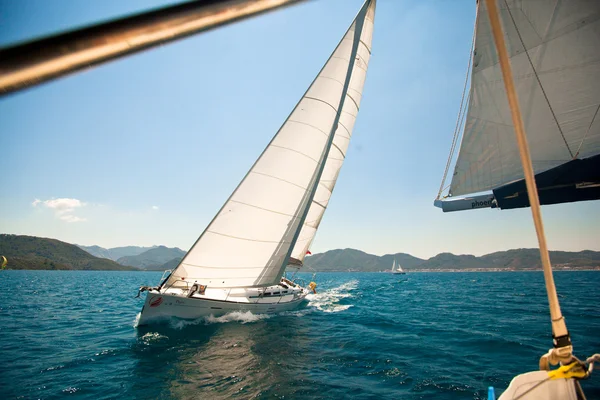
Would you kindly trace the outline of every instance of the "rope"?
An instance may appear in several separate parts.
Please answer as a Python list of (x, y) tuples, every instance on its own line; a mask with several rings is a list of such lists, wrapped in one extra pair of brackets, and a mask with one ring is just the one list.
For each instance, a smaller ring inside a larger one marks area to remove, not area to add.
[(560, 133), (572, 159), (575, 158), (568, 144), (561, 127), (558, 121), (554, 111), (550, 103), (537, 72), (530, 57), (529, 53), (525, 45), (519, 30), (509, 7), (506, 0), (504, 0), (507, 10), (510, 16), (518, 36), (521, 43), (525, 51), (525, 53), (528, 59), (538, 83), (546, 101)]
[(466, 114), (466, 104), (471, 95), (467, 96), (467, 100), (465, 103), (465, 94), (467, 90), (467, 85), (473, 59), (478, 14), (478, 6), (476, 12), (475, 25), (473, 30), (472, 41), (470, 49), (470, 54), (469, 61), (464, 83), (460, 106), (455, 128), (450, 152), (438, 193), (436, 199), (439, 199), (444, 189), (444, 185), (455, 150), (460, 130), (461, 121), (463, 117), (463, 106)]
[[(512, 71), (499, 18), (495, 0), (486, 0), (490, 22), (499, 59), (504, 83), (514, 126), (526, 183), (527, 191), (539, 245), (552, 323), (554, 337), (569, 336), (560, 308), (552, 273), (548, 249), (545, 236), (536, 184), (528, 145), (513, 79)], [(561, 354), (561, 359), (571, 358), (571, 351), (567, 347), (562, 348), (566, 350)]]
[(575, 158), (577, 158), (579, 154), (581, 148), (587, 136), (590, 131), (594, 121), (600, 109), (600, 105), (599, 105), (594, 115), (586, 132), (581, 141), (574, 157)]

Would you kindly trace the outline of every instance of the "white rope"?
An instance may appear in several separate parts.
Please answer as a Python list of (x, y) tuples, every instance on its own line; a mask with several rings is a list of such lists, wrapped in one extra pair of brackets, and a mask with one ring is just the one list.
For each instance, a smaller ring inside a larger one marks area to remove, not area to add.
[(449, 156), (447, 162), (436, 200), (439, 199), (444, 189), (444, 184), (446, 180), (449, 169), (457, 144), (462, 120), (466, 114), (467, 109), (466, 105), (471, 95), (467, 96), (467, 100), (465, 103), (465, 94), (467, 91), (468, 80), (473, 60), (478, 14), (478, 6), (476, 12), (475, 25), (473, 30), (472, 43), (470, 49), (470, 55), (462, 93), (460, 106), (455, 128)]
[[(512, 71), (495, 0), (486, 0), (491, 27), (497, 51), (503, 79), (511, 113), (525, 179), (528, 197), (538, 240), (541, 259), (549, 304), (552, 328), (554, 338), (568, 337), (568, 332), (565, 321), (561, 312), (554, 282), (548, 249), (544, 231), (538, 194), (528, 145), (513, 78)], [(555, 349), (561, 361), (568, 362), (572, 356), (572, 348), (570, 344)]]

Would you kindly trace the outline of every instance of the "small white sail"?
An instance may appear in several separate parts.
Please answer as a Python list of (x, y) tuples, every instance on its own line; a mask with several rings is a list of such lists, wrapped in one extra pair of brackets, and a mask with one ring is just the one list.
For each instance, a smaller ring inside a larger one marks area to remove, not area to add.
[[(168, 283), (183, 279), (187, 281), (195, 280), (211, 287), (261, 287), (278, 283), (296, 242), (306, 253), (323, 213), (314, 206), (318, 203), (325, 207), (336, 179), (358, 109), (372, 37), (372, 25), (375, 1), (367, 0), (330, 58), (266, 149), (216, 216), (173, 272)], [(301, 228), (307, 228), (305, 235), (299, 238)]]
[(392, 270), (390, 271), (395, 272), (396, 268), (396, 261), (394, 258), (392, 269)]
[[(507, 0), (498, 2), (502, 24), (513, 70), (515, 83), (530, 148), (534, 171), (538, 173), (565, 163), (575, 158), (586, 158), (600, 153), (600, 53), (600, 2), (595, 0), (574, 0), (553, 2)], [(504, 86), (484, 1), (479, 1), (479, 7), (471, 84), (470, 102), (461, 146), (449, 192), (453, 196), (471, 194), (496, 188), (510, 182), (524, 178)]]

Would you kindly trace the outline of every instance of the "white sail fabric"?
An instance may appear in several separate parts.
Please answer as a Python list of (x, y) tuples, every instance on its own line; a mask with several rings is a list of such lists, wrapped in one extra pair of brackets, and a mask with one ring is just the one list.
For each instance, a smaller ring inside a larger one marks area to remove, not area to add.
[[(585, 158), (600, 153), (600, 50), (600, 0), (506, 0), (499, 0), (498, 5), (531, 154), (534, 169), (536, 173), (558, 166), (575, 158)], [(479, 7), (471, 84), (470, 102), (461, 146), (449, 193), (456, 196), (489, 190), (522, 178), (523, 174), (505, 89), (484, 1), (479, 1)]]
[[(375, 2), (373, 2), (367, 11), (353, 68), (346, 98), (342, 110), (331, 148), (315, 195), (297, 241), (291, 254), (293, 258), (302, 261), (305, 257), (313, 241), (322, 218), (327, 207), (347, 152), (362, 98), (362, 93), (371, 53), (375, 11)], [(344, 40), (352, 40), (347, 36)]]
[(347, 121), (337, 112), (344, 109), (346, 94), (355, 95), (349, 88), (356, 58), (364, 57), (364, 51), (359, 53), (361, 35), (368, 6), (372, 2), (367, 1), (351, 25), (346, 34), (298, 104), (249, 172), (170, 277), (167, 285), (179, 280), (194, 281), (213, 287), (254, 287), (267, 286), (278, 283), (307, 214), (333, 143), (334, 147), (343, 145), (333, 137), (337, 123)]

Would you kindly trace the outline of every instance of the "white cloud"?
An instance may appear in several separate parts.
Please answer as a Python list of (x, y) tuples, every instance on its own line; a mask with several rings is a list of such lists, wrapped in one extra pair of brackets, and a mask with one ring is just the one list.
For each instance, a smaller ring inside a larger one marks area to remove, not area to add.
[(75, 209), (83, 207), (87, 204), (77, 199), (67, 198), (59, 198), (57, 199), (52, 199), (43, 201), (39, 199), (35, 199), (31, 204), (35, 207), (39, 204), (41, 204), (47, 208), (52, 209), (57, 217), (61, 220), (67, 222), (83, 222), (87, 219), (72, 215)]
[(152, 205), (152, 210), (159, 210), (159, 207), (154, 205), (153, 207)]
[(47, 200), (42, 203), (49, 208), (53, 209), (60, 213), (66, 213), (74, 211), (74, 209), (85, 206), (86, 204), (77, 199), (64, 198), (55, 199)]

